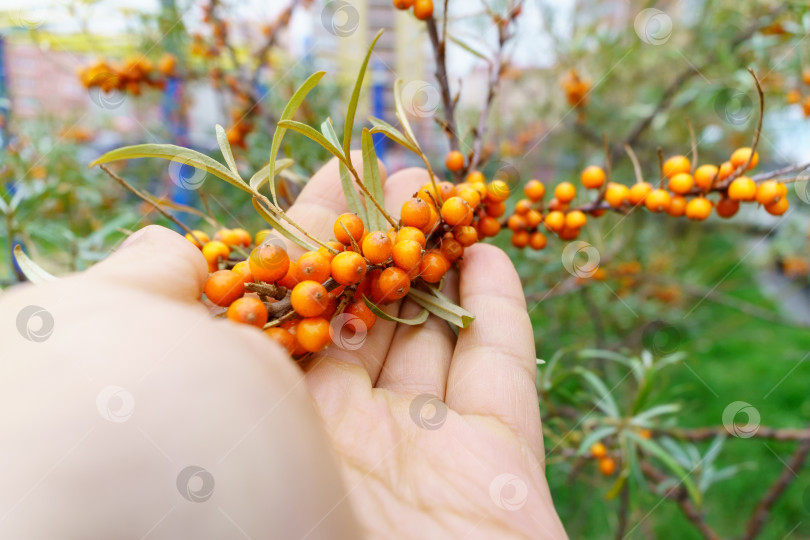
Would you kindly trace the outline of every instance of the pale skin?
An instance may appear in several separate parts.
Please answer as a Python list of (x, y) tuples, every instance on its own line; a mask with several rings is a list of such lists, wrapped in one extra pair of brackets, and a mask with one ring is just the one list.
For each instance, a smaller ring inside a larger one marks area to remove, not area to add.
[[(304, 371), (257, 329), (211, 318), (199, 299), (206, 276), (205, 260), (189, 241), (165, 229), (149, 226), (92, 270), (51, 283), (14, 289), (0, 299), (0, 536), (12, 538), (390, 538), (566, 538), (545, 479), (544, 453), (536, 391), (534, 340), (520, 281), (506, 254), (487, 244), (468, 248), (457, 272), (447, 278), (444, 290), (477, 318), (457, 339), (444, 322), (432, 317), (418, 328), (379, 320), (358, 350), (333, 345), (309, 360)], [(289, 214), (316, 237), (329, 239), (335, 218), (346, 210), (334, 161), (313, 176)], [(383, 183), (387, 209), (392, 215), (428, 178), (422, 169), (408, 169), (391, 175)], [(54, 317), (54, 332), (42, 342), (27, 341), (18, 329), (18, 313), (28, 305), (39, 305)], [(190, 465), (203, 467), (214, 481), (210, 487), (197, 477), (189, 491), (211, 495), (196, 503), (181, 497), (177, 477)], [(411, 318), (421, 310), (409, 302), (387, 306), (388, 312)], [(294, 258), (301, 250), (289, 247)]]

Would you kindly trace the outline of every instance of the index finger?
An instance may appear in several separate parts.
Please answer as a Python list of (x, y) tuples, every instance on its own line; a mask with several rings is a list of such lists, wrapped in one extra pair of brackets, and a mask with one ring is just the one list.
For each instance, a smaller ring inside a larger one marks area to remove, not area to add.
[(445, 400), (448, 406), (461, 414), (489, 416), (499, 420), (527, 442), (540, 460), (543, 454), (539, 409), (535, 383), (536, 369), (536, 357), (533, 332), (525, 301), (522, 285), (511, 261), (502, 250), (488, 244), (478, 244), (467, 248), (460, 266), (459, 290), (461, 306), (477, 317), (469, 327), (460, 331), (455, 351), (450, 366)]

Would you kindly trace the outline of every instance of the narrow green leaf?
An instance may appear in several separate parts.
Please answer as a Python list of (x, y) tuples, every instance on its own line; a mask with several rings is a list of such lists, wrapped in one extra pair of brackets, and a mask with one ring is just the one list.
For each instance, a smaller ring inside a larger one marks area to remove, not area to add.
[(673, 404), (665, 404), (653, 407), (642, 412), (634, 416), (630, 421), (631, 424), (643, 427), (649, 427), (649, 421), (654, 418), (661, 415), (674, 413), (680, 410), (680, 405), (672, 403)]
[(409, 140), (407, 136), (390, 124), (378, 118), (370, 117), (369, 119), (372, 125), (371, 133), (382, 133), (394, 141), (412, 152), (416, 153), (420, 152), (418, 145)]
[(599, 377), (591, 371), (578, 367), (574, 371), (584, 378), (587, 383), (593, 388), (597, 395), (598, 399), (594, 399), (594, 404), (607, 415), (613, 418), (619, 418), (620, 415), (618, 406), (616, 402), (608, 389)]
[(699, 506), (702, 498), (698, 489), (689, 475), (660, 445), (653, 441), (645, 439), (634, 432), (627, 430), (624, 434), (631, 439), (643, 449), (658, 458), (670, 471), (676, 475), (678, 483), (682, 483), (693, 500)]
[(308, 125), (300, 122), (289, 120), (285, 120), (278, 123), (279, 127), (291, 129), (311, 139), (319, 144), (328, 151), (337, 157), (342, 161), (346, 159), (340, 149), (329, 142), (320, 132)]
[(412, 300), (438, 317), (460, 328), (466, 328), (474, 319), (474, 315), (454, 304), (431, 294), (421, 291), (417, 289), (411, 288), (408, 295)]
[(283, 236), (308, 251), (314, 251), (318, 248), (306, 239), (299, 236), (285, 225), (275, 216), (271, 213), (254, 197), (252, 201), (254, 207), (264, 220)]
[(26, 255), (19, 244), (14, 246), (13, 256), (15, 260), (22, 272), (29, 281), (33, 283), (38, 283), (57, 280), (57, 278), (45, 270)]
[(343, 152), (350, 161), (351, 141), (358, 102), (369, 60), (372, 52), (376, 43), (384, 31), (380, 30), (373, 39), (368, 49), (362, 64), (349, 102), (344, 129), (343, 146)]
[[(268, 181), (270, 172), (269, 163), (261, 168), (250, 178), (249, 183), (250, 187), (255, 191), (257, 191)], [(275, 173), (277, 174), (292, 166), (295, 160), (288, 158), (284, 158), (276, 161), (275, 168)]]
[(370, 230), (365, 207), (363, 205), (354, 183), (353, 179), (345, 163), (341, 162), (339, 165), (339, 169), (341, 184), (347, 203), (349, 210), (359, 216), (363, 222), (367, 230)]
[(143, 144), (119, 148), (106, 153), (98, 158), (88, 166), (92, 168), (97, 165), (121, 160), (151, 157), (166, 159), (195, 167), (210, 173), (244, 191), (251, 192), (250, 188), (242, 179), (235, 175), (227, 168), (217, 161), (201, 153), (175, 145), (165, 144)]
[(604, 426), (593, 431), (584, 437), (577, 451), (577, 455), (584, 455), (590, 448), (595, 443), (600, 441), (606, 437), (616, 433), (617, 428), (613, 426)]
[(398, 78), (394, 84), (394, 91), (395, 113), (397, 118), (411, 141), (415, 143), (418, 142), (408, 120), (402, 101), (401, 94), (402, 80)]
[(322, 133), (330, 143), (337, 147), (342, 146), (338, 138), (331, 120), (332, 119), (328, 118), (321, 124), (321, 131)]
[(491, 64), (491, 60), (484, 54), (476, 50), (466, 43), (451, 35), (448, 35), (447, 38), (454, 43), (459, 46), (466, 51), (475, 56), (482, 59)]
[(0, 198), (0, 213), (7, 214), (9, 213), (9, 207), (5, 200), (1, 197)]
[(364, 295), (362, 296), (365, 303), (374, 314), (385, 320), (408, 325), (418, 325), (422, 324), (427, 320), (429, 313), (427, 309), (423, 309), (416, 317), (409, 319), (404, 319), (393, 316), (384, 311)]
[(379, 169), (379, 164), (374, 147), (373, 139), (368, 129), (364, 128), (362, 134), (362, 145), (363, 167), (364, 171), (363, 182), (371, 197), (366, 194), (366, 208), (369, 230), (374, 231), (386, 229), (386, 219), (374, 203), (374, 199), (380, 207), (384, 207), (384, 202), (381, 175)]
[[(293, 95), (285, 107), (279, 119), (281, 121), (291, 119), (307, 95), (317, 84), (326, 72), (321, 71), (313, 74), (303, 83)], [(269, 161), (269, 167), (268, 177), (270, 181), (270, 186), (271, 196), (274, 204), (278, 205), (275, 189), (275, 165), (277, 157), (286, 129), (279, 125), (273, 136)]]
[(235, 176), (241, 179), (241, 176), (236, 165), (232, 150), (225, 131), (221, 125), (217, 124), (215, 127), (216, 136), (219, 147), (223, 155), (223, 157), (230, 170), (234, 173)]

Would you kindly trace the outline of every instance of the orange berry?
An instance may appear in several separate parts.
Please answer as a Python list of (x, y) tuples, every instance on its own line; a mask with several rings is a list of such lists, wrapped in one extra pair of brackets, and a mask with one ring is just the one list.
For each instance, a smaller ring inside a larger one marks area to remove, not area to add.
[(289, 354), (292, 354), (295, 347), (295, 338), (288, 330), (278, 327), (272, 327), (264, 330), (264, 333), (282, 347), (286, 349)]
[(675, 217), (680, 217), (684, 215), (686, 208), (687, 204), (687, 200), (684, 196), (676, 195), (671, 198), (670, 204), (666, 211), (670, 216)]
[[(185, 237), (187, 239), (193, 244), (200, 249), (202, 249), (203, 245), (209, 242), (211, 240), (206, 233), (202, 231), (198, 230), (192, 230), (193, 235), (189, 233), (186, 234)], [(199, 242), (195, 240), (199, 238)]]
[(437, 184), (441, 201), (445, 201), (449, 198), (456, 195), (456, 187), (453, 183), (446, 181), (442, 181)]
[(761, 182), (757, 187), (756, 200), (761, 205), (766, 206), (778, 202), (780, 198), (782, 198), (781, 190), (779, 182), (772, 180)]
[(331, 274), (331, 269), (330, 260), (318, 251), (311, 251), (303, 254), (296, 263), (295, 270), (295, 277), (300, 283), (307, 280), (322, 283), (328, 280)]
[(214, 239), (222, 242), (229, 246), (241, 246), (241, 240), (239, 235), (230, 229), (219, 229), (215, 234), (213, 238)]
[(424, 233), (420, 230), (416, 228), (412, 227), (401, 227), (397, 233), (396, 240), (395, 244), (402, 241), (407, 240), (411, 240), (415, 241), (420, 244), (422, 248), (426, 247), (426, 238)]
[(325, 310), (329, 301), (328, 292), (324, 286), (319, 282), (306, 280), (299, 283), (293, 288), (290, 298), (293, 310), (302, 317), (315, 317), (321, 315)]
[(331, 270), (332, 276), (340, 285), (352, 285), (361, 281), (365, 275), (366, 271), (366, 261), (360, 254), (351, 251), (347, 251), (338, 254), (333, 259), (331, 263)]
[(568, 182), (562, 182), (556, 186), (554, 192), (554, 196), (562, 203), (568, 203), (572, 201), (576, 196), (576, 188), (572, 183)]
[(801, 93), (796, 89), (791, 89), (786, 92), (785, 100), (786, 99), (786, 104), (790, 105), (797, 104), (801, 99)]
[(751, 201), (755, 200), (757, 192), (757, 186), (755, 182), (748, 177), (742, 176), (732, 181), (728, 188), (728, 197), (733, 200), (742, 201)]
[(432, 18), (434, 9), (432, 0), (415, 0), (413, 7), (414, 12), (414, 16), (418, 19), (424, 21)]
[(423, 257), (421, 262), (419, 276), (428, 283), (438, 283), (449, 269), (450, 265), (449, 261), (439, 252), (435, 250), (429, 250)]
[(441, 208), (441, 215), (445, 222), (452, 226), (463, 225), (468, 225), (472, 221), (473, 213), (466, 201), (456, 196), (457, 197), (452, 197), (445, 201)]
[(505, 201), (509, 197), (510, 191), (509, 186), (502, 180), (494, 180), (488, 184), (486, 188), (487, 192), (487, 201), (496, 203)]
[(384, 231), (376, 231), (368, 234), (363, 240), (362, 245), (363, 254), (367, 260), (373, 264), (379, 264), (388, 260), (391, 256), (393, 246), (390, 238)]
[(248, 261), (241, 261), (233, 266), (232, 271), (240, 276), (244, 284), (254, 282), (253, 276), (250, 270)]
[(653, 189), (647, 196), (645, 200), (645, 204), (648, 209), (653, 212), (663, 212), (667, 211), (671, 203), (671, 196), (667, 191), (660, 189)]
[(531, 201), (527, 199), (520, 199), (516, 204), (515, 209), (515, 213), (519, 215), (523, 215), (527, 213), (531, 209), (532, 205)]
[(653, 189), (650, 183), (644, 182), (637, 182), (629, 190), (627, 198), (632, 205), (636, 206), (644, 203), (647, 196)]
[(530, 237), (530, 232), (523, 230), (518, 230), (513, 233), (511, 238), (511, 242), (513, 246), (520, 248), (526, 247), (529, 243)]
[[(356, 300), (349, 303), (344, 310), (344, 313), (353, 317), (358, 317), (364, 326), (366, 331), (370, 330), (376, 322), (377, 318), (376, 314), (369, 308), (363, 300)], [(363, 329), (355, 327), (355, 331), (360, 331)]]
[(394, 245), (393, 250), (393, 260), (395, 265), (405, 271), (411, 270), (420, 264), (422, 256), (423, 246), (414, 240), (401, 240)]
[(268, 311), (264, 303), (256, 297), (248, 296), (236, 300), (230, 304), (226, 314), (227, 318), (235, 322), (246, 324), (262, 328), (267, 321), (268, 317)]
[(474, 227), (470, 226), (462, 226), (456, 228), (453, 234), (457, 241), (464, 247), (468, 247), (472, 245), (478, 241), (478, 231)]
[(441, 252), (450, 263), (453, 263), (457, 261), (463, 256), (464, 248), (453, 236), (452, 233), (447, 233), (441, 242)]
[(457, 196), (461, 198), (467, 202), (471, 209), (475, 209), (480, 205), (481, 201), (481, 196), (479, 192), (473, 187), (466, 186), (464, 187), (460, 187), (456, 190)]
[(701, 197), (696, 197), (688, 201), (685, 211), (686, 216), (691, 220), (702, 221), (706, 219), (711, 214), (712, 204), (708, 199)]
[(414, 0), (393, 0), (393, 3), (394, 7), (400, 10), (405, 10), (409, 9), (413, 6), (414, 2)]
[(424, 234), (429, 234), (438, 226), (439, 222), (439, 215), (433, 205), (429, 205), (430, 213), (430, 220), (426, 226), (420, 229)]
[(501, 226), (497, 219), (493, 217), (489, 216), (484, 216), (479, 220), (478, 225), (479, 236), (483, 238), (496, 236), (500, 232)]
[(599, 468), (601, 473), (606, 476), (610, 476), (614, 474), (616, 469), (616, 461), (609, 457), (606, 457), (599, 460)]
[(547, 238), (542, 232), (536, 231), (530, 235), (529, 241), (529, 245), (532, 249), (537, 250), (541, 250), (545, 248), (547, 244)]
[(203, 245), (202, 249), (202, 253), (208, 264), (209, 272), (213, 272), (217, 270), (219, 261), (222, 259), (227, 259), (230, 253), (230, 248), (224, 243), (220, 241), (214, 240)]
[(219, 270), (209, 275), (204, 287), (204, 292), (207, 298), (213, 303), (219, 306), (227, 307), (237, 299), (243, 296), (245, 291), (244, 284), (240, 275), (230, 270)]
[(365, 231), (362, 221), (356, 214), (348, 213), (343, 213), (336, 221), (333, 229), (334, 237), (340, 242), (345, 245), (351, 245), (352, 241), (356, 242), (360, 242)]
[(691, 169), (691, 164), (689, 159), (682, 155), (677, 155), (667, 159), (663, 165), (663, 173), (667, 178), (671, 178), (678, 174), (685, 173), (689, 173)]
[(259, 231), (254, 235), (254, 244), (257, 246), (261, 245), (273, 231), (270, 229), (263, 229)]
[[(745, 165), (751, 155), (751, 147), (742, 147), (735, 150), (730, 157), (730, 161), (735, 169), (739, 169)], [(758, 164), (759, 158), (758, 153), (754, 152), (750, 165), (748, 166), (748, 170), (753, 169)]]
[[(332, 251), (323, 246), (320, 246), (317, 251), (320, 254), (324, 257), (330, 262), (336, 254)], [(335, 241), (329, 241), (324, 243), (338, 252), (344, 251), (345, 247), (342, 243)]]
[(563, 228), (561, 231), (557, 232), (558, 237), (563, 240), (570, 241), (568, 240), (573, 240), (577, 238), (580, 230), (578, 229)]
[(787, 197), (783, 197), (776, 202), (765, 206), (765, 210), (771, 215), (780, 216), (784, 214), (788, 210), (789, 206), (789, 202)]
[(534, 228), (543, 222), (543, 216), (538, 210), (532, 209), (528, 212), (527, 212), (524, 218), (526, 222), (528, 228)]
[(555, 197), (549, 201), (548, 206), (548, 210), (553, 211), (557, 210), (565, 212), (569, 209), (570, 205), (569, 203), (564, 203), (559, 200)]
[(287, 272), (284, 277), (276, 282), (276, 285), (285, 287), (288, 289), (292, 289), (296, 284), (300, 282), (297, 276), (297, 263), (291, 261)]
[(486, 179), (482, 172), (474, 170), (469, 172), (465, 180), (466, 182), (471, 183), (485, 183)]
[(718, 167), (708, 164), (699, 166), (695, 171), (694, 176), (694, 182), (696, 186), (704, 191), (710, 188), (715, 177), (719, 171)]
[(734, 167), (730, 161), (726, 161), (721, 164), (719, 168), (717, 181), (724, 180), (730, 176), (734, 171)]
[(669, 179), (668, 186), (669, 190), (677, 194), (683, 195), (689, 192), (694, 185), (694, 178), (689, 173), (679, 173), (674, 175)]
[(408, 199), (402, 206), (401, 211), (401, 221), (406, 226), (422, 229), (429, 223), (431, 216), (431, 212), (430, 205), (422, 199), (416, 198)]
[(233, 234), (237, 239), (239, 243), (242, 247), (248, 247), (252, 244), (252, 239), (250, 233), (244, 229), (240, 228), (236, 228), (231, 230)]
[(449, 152), (448, 152), (445, 158), (445, 165), (448, 170), (452, 172), (457, 172), (461, 170), (464, 166), (464, 156), (460, 151), (454, 150)]
[(544, 221), (545, 225), (548, 229), (552, 231), (557, 232), (561, 231), (565, 226), (565, 213), (558, 211), (552, 211), (547, 214)]
[(543, 198), (545, 193), (545, 187), (543, 183), (535, 179), (531, 179), (524, 187), (524, 193), (529, 200), (533, 202), (537, 202)]
[(606, 178), (605, 171), (599, 166), (592, 165), (585, 168), (580, 175), (580, 179), (584, 187), (591, 189), (596, 189), (601, 188), (604, 183)]
[(410, 279), (405, 271), (397, 267), (389, 267), (382, 271), (378, 279), (378, 285), (382, 294), (382, 302), (392, 302), (400, 299), (406, 295), (410, 288)]
[(302, 319), (296, 326), (295, 336), (298, 344), (307, 352), (317, 352), (325, 348), (331, 340), (330, 325), (328, 321), (321, 317), (311, 317)]
[(507, 226), (510, 230), (515, 231), (521, 230), (526, 228), (527, 224), (525, 219), (519, 215), (514, 214), (508, 218), (507, 222)]
[(605, 445), (600, 442), (595, 442), (590, 448), (590, 453), (592, 457), (597, 459), (601, 459), (607, 456), (607, 449)]
[(629, 194), (629, 189), (623, 184), (611, 182), (607, 187), (603, 198), (614, 208), (617, 208), (621, 206), (627, 201)]
[(286, 276), (289, 269), (290, 263), (289, 257), (287, 253), (283, 248), (272, 243), (265, 243), (253, 249), (248, 259), (251, 272), (256, 280), (270, 283), (274, 283)]
[(578, 210), (574, 210), (565, 214), (565, 228), (578, 229), (584, 226), (587, 222), (587, 217), (582, 211)]
[(723, 218), (730, 218), (738, 212), (740, 205), (739, 201), (730, 199), (731, 198), (723, 197), (717, 202), (716, 211), (717, 215)]
[(506, 210), (505, 202), (502, 201), (498, 202), (493, 202), (489, 201), (487, 205), (486, 211), (488, 216), (496, 218), (503, 216)]

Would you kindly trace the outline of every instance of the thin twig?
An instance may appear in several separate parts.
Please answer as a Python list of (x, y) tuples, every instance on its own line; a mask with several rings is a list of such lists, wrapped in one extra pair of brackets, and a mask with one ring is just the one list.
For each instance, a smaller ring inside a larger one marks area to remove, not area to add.
[[(459, 150), (460, 147), (455, 120), (455, 102), (451, 95), (446, 67), (446, 51), (444, 38), (439, 37), (435, 19), (432, 18), (428, 20), (426, 25), (434, 53), (436, 65), (435, 76), (439, 84), (444, 110), (444, 130), (447, 136), (451, 150)], [(445, 19), (447, 15), (445, 12)]]
[(694, 129), (693, 125), (690, 118), (686, 116), (686, 123), (690, 134), (691, 152), (692, 156), (690, 173), (694, 174), (695, 169), (699, 160), (698, 151), (698, 147)]
[(663, 151), (660, 145), (657, 149), (657, 152), (659, 164), (659, 188), (664, 190), (664, 181), (665, 177), (664, 170), (664, 162)]
[(106, 165), (100, 165), (101, 169), (131, 193), (150, 205), (162, 215), (183, 230), (194, 239), (197, 244), (202, 247), (203, 243), (192, 230), (172, 215), (164, 210), (162, 207), (149, 196), (141, 192), (134, 187), (121, 177), (114, 173)]
[(630, 144), (624, 143), (623, 146), (625, 150), (633, 165), (634, 173), (635, 173), (636, 183), (640, 183), (643, 182), (643, 176), (640, 164), (638, 159)]

